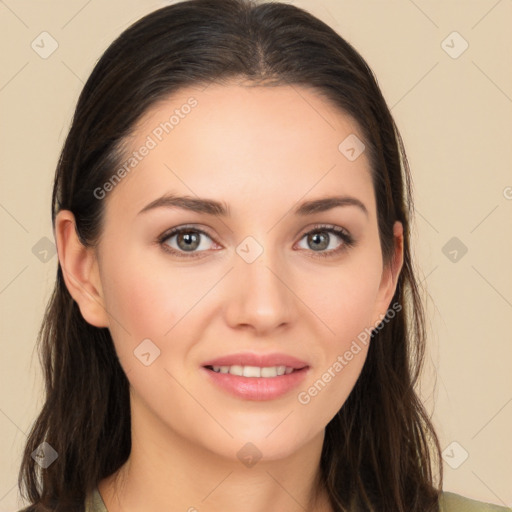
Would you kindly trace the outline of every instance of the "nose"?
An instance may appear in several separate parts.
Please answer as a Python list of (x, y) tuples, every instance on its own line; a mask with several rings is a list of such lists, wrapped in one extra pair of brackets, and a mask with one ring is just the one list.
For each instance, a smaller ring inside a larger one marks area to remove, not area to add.
[(228, 302), (226, 310), (226, 320), (231, 327), (237, 329), (243, 328), (251, 330), (258, 334), (267, 334), (278, 328), (283, 328), (293, 322), (296, 313), (295, 304), (297, 300), (288, 282), (290, 278), (290, 272), (286, 271), (284, 261), (265, 249), (257, 259), (250, 263), (235, 254), (235, 262), (234, 267), (228, 279), (225, 292)]

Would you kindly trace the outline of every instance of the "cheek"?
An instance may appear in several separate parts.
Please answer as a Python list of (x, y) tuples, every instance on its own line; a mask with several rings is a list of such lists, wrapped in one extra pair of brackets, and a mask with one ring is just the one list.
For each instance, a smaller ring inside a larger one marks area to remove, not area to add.
[(316, 276), (310, 275), (311, 279), (303, 279), (302, 289), (300, 296), (307, 298), (305, 302), (325, 327), (326, 335), (324, 339), (333, 341), (329, 344), (337, 349), (341, 349), (367, 327), (372, 325), (381, 277), (381, 260), (370, 252), (353, 261), (348, 260), (337, 268), (324, 269), (320, 272), (316, 272)]
[(162, 341), (165, 333), (169, 331), (185, 313), (183, 309), (183, 296), (172, 291), (182, 289), (181, 284), (163, 275), (158, 268), (142, 264), (143, 259), (141, 255), (127, 251), (118, 257), (107, 249), (105, 253), (109, 255), (102, 261), (102, 278), (103, 294), (110, 321), (109, 329), (119, 358), (127, 375), (133, 370), (137, 370), (131, 377), (144, 369), (136, 358), (138, 348), (144, 340), (150, 339), (154, 346), (150, 345), (155, 355), (163, 351)]
[[(316, 280), (316, 286), (312, 285), (303, 290), (304, 296), (310, 296), (308, 304), (321, 321), (323, 335), (318, 338), (322, 353), (314, 373), (299, 391), (297, 399), (305, 414), (314, 418), (317, 423), (326, 425), (342, 407), (356, 383), (365, 362), (369, 346), (375, 303), (380, 282), (380, 272), (379, 259), (370, 256), (356, 265), (351, 264), (339, 269), (336, 273), (332, 271)], [(319, 286), (324, 290), (322, 294), (319, 290)]]
[[(107, 310), (130, 332), (133, 338), (160, 338), (172, 328), (186, 313), (204, 291), (202, 286), (197, 286), (197, 280), (190, 279), (190, 273), (183, 272), (180, 268), (169, 269), (169, 265), (164, 265), (154, 261), (148, 261), (147, 255), (134, 251), (133, 254), (125, 253), (121, 259), (111, 258), (105, 261), (103, 265), (102, 277), (103, 289)], [(119, 328), (114, 320), (112, 327), (118, 332)]]

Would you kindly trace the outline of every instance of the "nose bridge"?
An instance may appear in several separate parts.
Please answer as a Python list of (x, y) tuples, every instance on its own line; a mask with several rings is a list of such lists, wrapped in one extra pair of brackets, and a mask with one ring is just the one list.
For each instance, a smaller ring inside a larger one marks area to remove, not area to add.
[(264, 241), (259, 241), (252, 237), (248, 237), (239, 244), (236, 249), (234, 268), (231, 281), (229, 316), (229, 320), (232, 325), (239, 324), (249, 324), (257, 330), (264, 330), (273, 328), (290, 321), (293, 296), (286, 285), (287, 279), (286, 264), (276, 249), (263, 246), (268, 245), (271, 236), (267, 236)]

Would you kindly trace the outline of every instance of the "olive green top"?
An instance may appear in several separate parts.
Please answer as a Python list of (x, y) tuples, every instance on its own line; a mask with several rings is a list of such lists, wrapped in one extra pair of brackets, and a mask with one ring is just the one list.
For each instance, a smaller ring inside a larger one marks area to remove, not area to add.
[[(440, 512), (512, 512), (512, 508), (495, 505), (473, 500), (451, 492), (443, 492), (440, 499)], [(85, 504), (85, 512), (107, 512), (108, 511), (97, 488), (87, 497)], [(24, 509), (18, 512), (24, 512)]]
[[(440, 501), (440, 512), (512, 512), (512, 508), (490, 504), (473, 500), (451, 492), (443, 492)], [(97, 509), (106, 512), (106, 509)]]
[[(473, 500), (450, 492), (443, 492), (440, 499), (440, 512), (512, 512), (512, 508), (504, 507)], [(96, 488), (95, 490), (86, 502), (86, 512), (108, 512), (100, 494)]]

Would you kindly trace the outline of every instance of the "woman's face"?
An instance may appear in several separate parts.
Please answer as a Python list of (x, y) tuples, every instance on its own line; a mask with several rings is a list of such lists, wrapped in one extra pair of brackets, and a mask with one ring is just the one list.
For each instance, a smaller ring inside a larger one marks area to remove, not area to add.
[[(310, 90), (296, 86), (254, 87), (209, 85), (205, 90), (185, 89), (146, 113), (128, 144), (125, 170), (95, 194), (106, 206), (104, 226), (97, 254), (100, 298), (118, 355), (131, 385), (133, 419), (143, 428), (169, 432), (224, 457), (233, 458), (250, 441), (267, 460), (284, 457), (322, 436), (325, 426), (342, 406), (356, 382), (366, 358), (368, 333), (387, 313), (397, 276), (384, 268), (378, 234), (376, 205), (367, 156), (361, 145), (362, 135), (355, 122)], [(279, 367), (283, 354), (300, 360), (305, 369), (276, 377), (238, 377), (204, 368), (210, 360), (238, 354), (278, 355), (276, 361), (245, 366)], [(220, 206), (202, 206), (198, 211), (178, 206), (168, 198), (186, 196), (190, 207), (207, 200)], [(346, 198), (332, 208), (305, 207), (309, 202), (334, 197)], [(170, 229), (187, 227), (188, 232), (169, 235)]]

